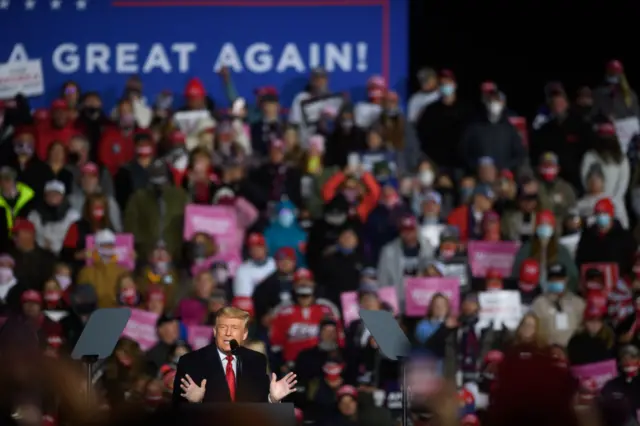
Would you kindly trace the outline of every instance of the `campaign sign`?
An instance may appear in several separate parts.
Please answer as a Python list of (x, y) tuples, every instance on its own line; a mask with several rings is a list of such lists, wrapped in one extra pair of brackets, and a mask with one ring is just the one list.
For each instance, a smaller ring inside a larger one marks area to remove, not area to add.
[(416, 277), (405, 278), (405, 312), (407, 316), (414, 317), (421, 317), (426, 314), (430, 303), (434, 295), (439, 293), (447, 297), (450, 302), (451, 309), (454, 313), (458, 311), (460, 295), (460, 283), (458, 278), (438, 278)]
[(600, 271), (603, 275), (605, 289), (607, 293), (612, 290), (618, 281), (619, 277), (619, 269), (617, 263), (598, 262), (596, 263), (592, 263), (582, 264), (580, 272), (581, 276), (581, 282), (585, 288), (585, 290), (590, 288), (591, 284), (587, 282), (586, 275), (588, 270), (594, 269)]
[(213, 328), (210, 326), (196, 325), (192, 325), (187, 328), (187, 340), (190, 346), (195, 350), (196, 350), (208, 345), (211, 341), (213, 333)]
[[(115, 251), (118, 264), (130, 270), (133, 270), (135, 266), (134, 239), (132, 234), (128, 233), (123, 233), (121, 234), (116, 234), (115, 247)], [(87, 235), (85, 244), (88, 251), (92, 251), (95, 246), (95, 240), (93, 235)], [(89, 266), (93, 264), (93, 256), (87, 256), (86, 263)]]
[(146, 351), (153, 347), (157, 342), (156, 323), (158, 318), (157, 314), (139, 309), (131, 309), (131, 316), (124, 329), (122, 335), (131, 339), (137, 342), (142, 350)]
[(485, 277), (487, 269), (494, 268), (498, 270), (504, 278), (511, 276), (514, 259), (520, 247), (520, 243), (512, 241), (489, 242), (483, 241), (470, 241), (468, 244), (468, 256), (471, 268), (472, 277), (481, 278)]
[(618, 376), (618, 372), (616, 360), (608, 360), (606, 361), (598, 362), (585, 365), (571, 367), (571, 372), (573, 376), (581, 380), (591, 379), (595, 381), (600, 389), (606, 384), (606, 382)]
[(312, 68), (323, 67), (330, 73), (330, 88), (335, 92), (350, 92), (353, 100), (361, 99), (367, 77), (381, 74), (403, 98), (408, 64), (407, 24), (408, 0), (61, 0), (0, 0), (0, 20), (3, 24), (3, 36), (0, 42), (0, 64), (20, 61), (41, 60), (46, 94), (33, 99), (34, 107), (46, 106), (60, 94), (61, 85), (68, 80), (77, 81), (83, 90), (96, 90), (103, 95), (106, 107), (110, 108), (121, 95), (125, 81), (130, 75), (140, 75), (144, 85), (144, 94), (151, 102), (163, 89), (172, 91), (181, 103), (186, 81), (195, 76), (200, 77), (209, 93), (219, 103), (226, 100), (222, 82), (217, 73), (221, 67), (228, 67), (239, 94), (252, 101), (255, 88), (267, 85), (279, 88), (283, 105), (289, 105), (295, 94), (303, 89)]
[(185, 208), (185, 219), (183, 236), (186, 241), (190, 240), (194, 234), (201, 232), (214, 237), (216, 243), (220, 254), (224, 254), (231, 253), (239, 256), (241, 251), (244, 233), (239, 227), (237, 221), (237, 215), (235, 209), (225, 206), (213, 206), (190, 204)]

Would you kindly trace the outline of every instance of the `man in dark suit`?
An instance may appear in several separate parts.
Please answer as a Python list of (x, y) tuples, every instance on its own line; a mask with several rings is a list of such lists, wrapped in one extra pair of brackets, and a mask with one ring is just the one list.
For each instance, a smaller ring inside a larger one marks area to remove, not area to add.
[[(173, 390), (173, 404), (178, 405), (185, 402), (197, 403), (204, 402), (264, 402), (277, 403), (296, 390), (296, 374), (290, 373), (277, 382), (275, 373), (271, 375), (271, 381), (267, 375), (267, 361), (264, 355), (241, 346), (248, 334), (247, 324), (249, 320), (249, 313), (234, 307), (226, 307), (217, 312), (214, 330), (215, 343), (182, 356), (178, 363)], [(232, 351), (231, 340), (236, 340), (240, 347)]]

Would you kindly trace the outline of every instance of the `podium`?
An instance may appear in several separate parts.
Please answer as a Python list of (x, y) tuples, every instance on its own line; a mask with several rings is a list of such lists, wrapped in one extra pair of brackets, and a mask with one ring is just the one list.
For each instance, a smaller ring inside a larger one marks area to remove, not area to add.
[(250, 426), (254, 425), (267, 426), (296, 426), (296, 420), (293, 403), (269, 403), (265, 401), (264, 403), (212, 403), (197, 404), (185, 403), (178, 406), (179, 414), (178, 418), (181, 424), (187, 424), (191, 426), (209, 426), (213, 424), (217, 424), (227, 426)]

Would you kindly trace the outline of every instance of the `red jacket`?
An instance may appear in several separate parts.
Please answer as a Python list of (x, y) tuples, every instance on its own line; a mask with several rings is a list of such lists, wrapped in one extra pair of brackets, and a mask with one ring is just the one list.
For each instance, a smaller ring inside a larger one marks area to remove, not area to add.
[(39, 124), (36, 128), (37, 137), (36, 154), (41, 160), (46, 161), (49, 148), (54, 141), (61, 141), (67, 148), (70, 139), (76, 134), (78, 133), (72, 122), (68, 123), (64, 128), (56, 128), (52, 126), (50, 121)]
[(319, 299), (315, 304), (305, 308), (295, 304), (284, 306), (276, 312), (270, 331), (270, 343), (274, 352), (282, 351), (282, 357), (285, 362), (295, 361), (299, 353), (303, 350), (311, 348), (318, 345), (319, 325), (327, 317), (334, 319), (338, 325), (339, 343), (342, 347), (344, 343), (344, 334), (336, 307)]
[(114, 176), (120, 167), (133, 160), (135, 151), (135, 146), (133, 138), (134, 132), (125, 137), (117, 127), (108, 127), (103, 133), (99, 143), (98, 152), (98, 161)]
[(447, 222), (449, 225), (457, 227), (459, 232), (459, 239), (463, 242), (469, 240), (469, 214), (470, 214), (468, 205), (463, 205), (454, 209), (449, 215), (447, 219)]

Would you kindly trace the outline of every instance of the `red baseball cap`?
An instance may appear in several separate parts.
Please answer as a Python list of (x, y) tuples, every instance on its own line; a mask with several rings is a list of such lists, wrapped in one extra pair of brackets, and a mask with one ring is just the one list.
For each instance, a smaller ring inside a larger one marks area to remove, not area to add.
[(313, 281), (313, 275), (311, 271), (305, 268), (300, 268), (295, 271), (294, 276), (293, 278), (294, 282), (303, 281)]
[(35, 227), (33, 223), (27, 219), (23, 218), (16, 218), (12, 230), (15, 233), (22, 231), (36, 232), (35, 231)]
[(504, 354), (502, 351), (496, 350), (489, 350), (485, 356), (484, 361), (484, 362), (488, 364), (493, 363), (500, 363), (504, 358)]
[(37, 303), (41, 304), (43, 300), (41, 293), (35, 290), (27, 290), (22, 293), (21, 298), (21, 303), (26, 303), (30, 302)]
[(280, 247), (282, 248), (278, 249), (275, 256), (276, 260), (296, 260), (296, 252), (294, 248), (290, 247)]
[(485, 278), (488, 279), (503, 279), (502, 273), (496, 268), (491, 267), (486, 270)]
[(532, 285), (537, 285), (539, 281), (540, 275), (540, 268), (539, 263), (536, 259), (532, 258), (526, 258), (522, 263), (520, 267), (519, 276), (519, 280), (524, 283)]
[(548, 224), (553, 226), (554, 228), (555, 226), (555, 217), (552, 211), (550, 210), (543, 210), (536, 215), (536, 225), (544, 224)]
[(266, 241), (263, 235), (259, 233), (252, 233), (248, 236), (247, 243), (248, 247), (255, 246), (264, 246), (266, 245)]
[(594, 214), (605, 213), (613, 217), (615, 212), (615, 208), (612, 201), (608, 198), (603, 198), (596, 203), (594, 207)]
[(415, 217), (413, 216), (404, 216), (400, 221), (400, 230), (403, 231), (412, 231), (416, 229), (417, 227), (417, 221)]
[(618, 60), (612, 60), (607, 63), (607, 64), (606, 68), (608, 72), (613, 73), (620, 73), (624, 72), (624, 68), (622, 63)]
[(97, 175), (99, 174), (99, 170), (98, 165), (92, 162), (88, 162), (82, 166), (81, 169), (81, 173), (84, 175)]
[(343, 365), (335, 362), (329, 362), (323, 365), (323, 372), (328, 380), (334, 380), (340, 377), (344, 369)]
[(177, 146), (180, 145), (184, 145), (186, 141), (186, 137), (185, 134), (180, 131), (176, 130), (174, 130), (169, 136), (169, 140), (172, 144)]
[(355, 399), (356, 399), (358, 395), (358, 391), (357, 390), (354, 386), (348, 385), (343, 385), (337, 390), (336, 395), (338, 399), (339, 399), (345, 396), (350, 396)]
[(235, 296), (232, 301), (232, 306), (248, 312), (253, 318), (254, 314), (254, 306), (253, 301), (251, 297), (243, 296)]
[(66, 110), (68, 107), (67, 103), (65, 100), (61, 99), (57, 99), (52, 102), (51, 109), (52, 111), (59, 110)]

